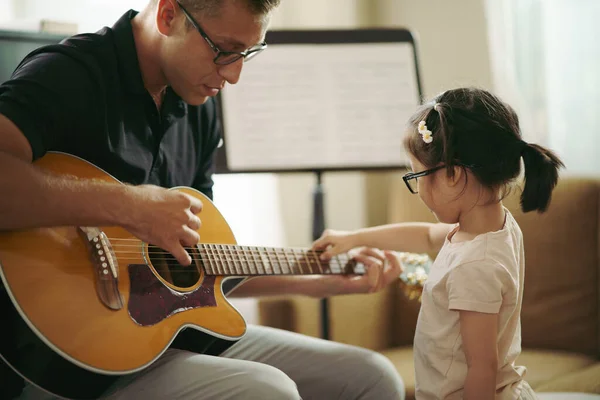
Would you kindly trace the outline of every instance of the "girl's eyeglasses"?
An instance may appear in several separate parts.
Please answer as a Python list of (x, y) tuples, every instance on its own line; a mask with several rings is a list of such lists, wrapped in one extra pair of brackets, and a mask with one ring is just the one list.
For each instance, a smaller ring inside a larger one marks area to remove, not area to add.
[[(447, 165), (439, 165), (439, 166), (423, 171), (415, 173), (408, 173), (403, 176), (403, 179), (407, 187), (411, 193), (416, 194), (418, 193), (418, 178), (426, 176), (434, 173), (441, 169), (445, 168)], [(455, 165), (465, 168), (473, 169), (478, 167), (476, 165), (464, 164), (459, 162), (455, 162)]]
[(431, 169), (415, 173), (414, 172), (408, 173), (403, 176), (403, 179), (407, 187), (411, 193), (416, 194), (418, 193), (418, 178), (426, 176), (431, 174), (445, 167), (445, 165), (441, 165)]

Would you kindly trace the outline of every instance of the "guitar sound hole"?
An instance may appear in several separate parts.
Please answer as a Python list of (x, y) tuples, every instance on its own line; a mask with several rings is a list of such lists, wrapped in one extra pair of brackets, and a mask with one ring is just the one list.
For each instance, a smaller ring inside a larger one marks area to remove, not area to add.
[[(155, 246), (149, 245), (148, 248), (148, 254), (151, 262), (154, 268), (161, 277), (166, 281), (180, 288), (189, 288), (197, 284), (201, 277), (197, 263), (193, 261), (190, 266), (183, 266), (169, 253), (162, 249)], [(194, 249), (191, 254), (192, 258), (198, 260), (198, 255)]]

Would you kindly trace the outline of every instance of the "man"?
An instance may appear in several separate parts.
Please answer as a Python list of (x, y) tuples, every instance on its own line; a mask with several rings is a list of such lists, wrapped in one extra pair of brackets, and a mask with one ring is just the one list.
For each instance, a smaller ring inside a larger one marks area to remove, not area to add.
[[(141, 239), (169, 251), (183, 266), (192, 262), (184, 247), (197, 244), (202, 205), (197, 199), (164, 188), (189, 185), (212, 197), (212, 158), (221, 136), (214, 97), (224, 85), (238, 82), (244, 61), (261, 53), (271, 11), (280, 0), (152, 0), (142, 12), (128, 11), (114, 26), (92, 34), (80, 35), (26, 57), (10, 80), (0, 87), (0, 200), (0, 231), (59, 225), (86, 226), (120, 225)], [(250, 326), (245, 337), (227, 349), (198, 343), (207, 338), (188, 328), (161, 358), (141, 372), (119, 378), (103, 396), (113, 399), (403, 399), (403, 383), (387, 358), (367, 350), (264, 327)], [(370, 250), (356, 257), (369, 267), (365, 277), (268, 277), (252, 279), (225, 289), (233, 296), (254, 296), (294, 294), (318, 297), (380, 290), (399, 275), (399, 265), (383, 266), (381, 255)], [(51, 176), (42, 172), (30, 163), (51, 150), (64, 151), (92, 162), (128, 185), (110, 185)], [(41, 391), (27, 384), (20, 398), (43, 398)], [(0, 377), (0, 386), (6, 384), (8, 378)]]

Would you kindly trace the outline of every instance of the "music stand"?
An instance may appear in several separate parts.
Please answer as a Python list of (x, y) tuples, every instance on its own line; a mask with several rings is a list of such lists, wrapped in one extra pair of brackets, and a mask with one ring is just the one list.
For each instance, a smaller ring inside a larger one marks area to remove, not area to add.
[[(316, 182), (313, 194), (313, 216), (312, 237), (315, 241), (325, 229), (324, 196), (322, 174), (327, 171), (359, 171), (404, 169), (409, 162), (401, 144), (407, 120), (421, 102), (422, 94), (415, 39), (409, 30), (399, 29), (314, 30), (271, 30), (265, 38), (270, 47), (262, 54), (244, 65), (241, 82), (227, 88), (217, 97), (223, 126), (223, 142), (216, 155), (216, 173), (274, 173), (307, 172), (316, 174)], [(321, 337), (330, 340), (328, 299), (321, 299)]]

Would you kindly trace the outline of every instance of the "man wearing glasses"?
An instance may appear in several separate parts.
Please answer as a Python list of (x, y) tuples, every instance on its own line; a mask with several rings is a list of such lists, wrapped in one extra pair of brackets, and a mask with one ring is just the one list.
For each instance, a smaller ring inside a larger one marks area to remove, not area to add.
[[(93, 34), (79, 35), (29, 55), (16, 70), (12, 78), (0, 87), (0, 230), (62, 225), (91, 226), (121, 225), (143, 240), (171, 252), (183, 266), (191, 261), (184, 247), (196, 244), (202, 206), (197, 200), (164, 187), (192, 186), (212, 198), (213, 154), (220, 140), (220, 125), (214, 98), (225, 85), (238, 83), (243, 64), (267, 49), (264, 39), (271, 12), (280, 0), (152, 0), (142, 12), (128, 11), (112, 26)], [(393, 366), (385, 357), (367, 350), (263, 327), (250, 326), (245, 336), (233, 346), (193, 330), (185, 330), (158, 361), (139, 373), (116, 378), (106, 395), (114, 399), (300, 399), (403, 399), (403, 385)], [(239, 281), (224, 290), (236, 296), (295, 294), (317, 297), (370, 291), (373, 287), (367, 280), (332, 277), (269, 277), (251, 280), (241, 285)], [(45, 175), (30, 164), (50, 150), (71, 153), (91, 162), (129, 185), (113, 185), (79, 181)], [(6, 294), (0, 285), (0, 315), (4, 329), (24, 330), (18, 337), (22, 343), (23, 357), (30, 357), (37, 343), (7, 301)], [(23, 381), (0, 360), (0, 397), (9, 399), (8, 390), (12, 383), (21, 399), (49, 398), (28, 383), (22, 393)], [(386, 274), (380, 267), (378, 288), (397, 277), (397, 273)], [(34, 360), (51, 374), (53, 360)], [(73, 378), (69, 385), (87, 385)]]

